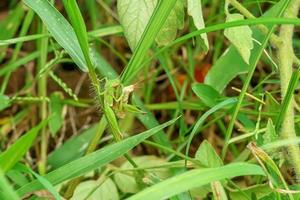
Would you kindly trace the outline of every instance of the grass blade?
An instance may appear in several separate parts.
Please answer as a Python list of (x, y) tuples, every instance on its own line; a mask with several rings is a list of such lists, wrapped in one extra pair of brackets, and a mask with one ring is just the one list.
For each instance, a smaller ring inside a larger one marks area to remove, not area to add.
[(0, 171), (0, 191), (1, 189), (0, 195), (1, 199), (6, 200), (19, 200), (20, 198), (17, 194), (13, 189), (10, 184), (6, 179), (2, 171)]
[[(122, 141), (105, 147), (86, 156), (71, 162), (49, 173), (44, 176), (48, 181), (54, 185), (56, 185), (66, 180), (74, 178), (84, 174), (90, 171), (100, 167), (106, 164), (123, 155), (138, 144), (161, 130), (166, 127), (174, 123), (178, 118), (169, 121), (163, 124), (151, 129), (137, 135), (129, 138)], [(36, 179), (34, 181), (24, 186), (17, 191), (21, 195), (37, 190), (44, 188)]]
[(166, 180), (159, 183), (144, 190), (127, 199), (130, 200), (153, 200), (151, 199), (159, 200), (166, 199), (173, 196), (189, 190), (193, 188), (200, 187), (209, 183), (229, 178), (228, 179), (239, 176), (252, 175), (264, 175), (263, 169), (257, 165), (250, 164), (246, 163), (235, 163), (224, 166), (216, 168), (198, 169), (192, 170)]
[(61, 200), (61, 198), (59, 194), (51, 183), (46, 179), (38, 174), (28, 167), (20, 163), (17, 163), (14, 168), (17, 170), (30, 174), (34, 175), (39, 182), (52, 194), (55, 199), (56, 200)]
[(52, 5), (46, 0), (41, 1), (31, 0), (24, 0), (24, 3), (32, 9), (37, 13), (44, 23), (48, 30), (54, 38), (67, 52), (82, 71), (87, 71), (87, 69), (84, 57), (78, 41), (76, 37), (75, 33), (72, 27), (59, 11)]
[(186, 150), (186, 156), (188, 156), (188, 154), (192, 140), (195, 134), (196, 134), (200, 127), (203, 123), (206, 118), (213, 113), (220, 109), (225, 107), (226, 106), (237, 102), (237, 99), (235, 98), (229, 98), (219, 103), (210, 109), (206, 112), (199, 118), (194, 126), (192, 131), (189, 136), (187, 143)]
[(167, 1), (159, 1), (159, 2), (154, 11), (149, 21), (135, 50), (133, 55), (130, 60), (123, 73), (121, 78), (122, 82), (126, 85), (130, 83), (136, 76), (138, 72), (142, 69), (142, 65), (141, 64), (143, 61), (149, 48), (150, 48), (159, 32), (162, 27), (163, 26), (176, 2), (176, 0), (171, 0)]
[(29, 149), (33, 143), (37, 136), (40, 130), (47, 124), (48, 120), (43, 120), (40, 124), (28, 131), (25, 135), (20, 138), (10, 147), (4, 152), (0, 155), (0, 168), (5, 172), (6, 172), (14, 166), (23, 156)]

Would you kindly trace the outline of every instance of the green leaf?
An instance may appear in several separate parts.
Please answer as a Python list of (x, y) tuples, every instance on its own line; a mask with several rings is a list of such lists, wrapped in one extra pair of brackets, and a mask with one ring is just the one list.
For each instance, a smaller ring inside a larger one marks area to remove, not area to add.
[[(138, 96), (134, 94), (132, 97), (132, 100), (134, 104), (142, 110), (148, 114), (138, 114), (137, 117), (143, 124), (147, 129), (150, 129), (154, 127), (159, 125), (159, 124), (155, 118), (155, 117), (152, 112), (147, 109), (141, 100)], [(154, 135), (153, 137), (154, 141), (160, 144), (171, 148), (172, 146), (166, 135), (162, 129), (159, 133)]]
[(59, 147), (48, 155), (48, 163), (51, 167), (51, 169), (55, 169), (82, 156), (85, 152), (86, 148), (93, 137), (97, 129), (97, 126), (93, 126), (85, 130), (79, 134), (69, 139), (65, 142)]
[(5, 172), (6, 172), (14, 166), (23, 156), (29, 149), (35, 140), (40, 130), (47, 124), (48, 120), (44, 120), (39, 124), (35, 127), (30, 130), (24, 135), (17, 140), (14, 144), (7, 149), (7, 150), (0, 154), (0, 168)]
[[(153, 13), (158, 1), (156, 0), (147, 0), (143, 1), (137, 0), (118, 0), (117, 7), (120, 21), (124, 29), (125, 36), (132, 50), (136, 48), (139, 41)], [(160, 45), (166, 45), (170, 42), (175, 39), (177, 33), (177, 29), (182, 29), (184, 22), (184, 0), (178, 0), (174, 7), (164, 24), (156, 38), (156, 42)]]
[(81, 49), (75, 33), (72, 27), (64, 17), (54, 6), (50, 4), (48, 0), (39, 1), (33, 0), (24, 0), (24, 3), (36, 12), (42, 20), (50, 33), (54, 38), (66, 51), (82, 71), (87, 71), (87, 68), (84, 56)]
[[(82, 63), (82, 70), (87, 71), (85, 64), (85, 60), (81, 49), (75, 33), (73, 29), (66, 19), (47, 1), (40, 1), (37, 5), (34, 0), (25, 0), (24, 2), (40, 15), (43, 15), (43, 9), (46, 9), (50, 8), (51, 12), (47, 12), (45, 15), (40, 17), (47, 23), (50, 28), (49, 31), (60, 45), (71, 55), (72, 54), (76, 59), (74, 59), (75, 63), (80, 67)], [(159, 31), (160, 24), (163, 23), (165, 18), (167, 18), (169, 11), (174, 7), (171, 5), (175, 4), (176, 0), (171, 0), (167, 2), (162, 2), (162, 6), (159, 7), (159, 14), (163, 13), (165, 16), (156, 19), (152, 24), (155, 28), (154, 33), (153, 30), (149, 31), (139, 50), (135, 52), (128, 66), (128, 76), (133, 77), (137, 73), (136, 68), (140, 68), (140, 65), (144, 58), (144, 56), (154, 40), (153, 36)], [(92, 61), (96, 68), (102, 75), (106, 76), (111, 79), (113, 78), (117, 78), (118, 74), (114, 70), (99, 54), (96, 50), (92, 49), (91, 54)], [(152, 114), (148, 114), (146, 115), (139, 115), (142, 120), (142, 123), (147, 122), (146, 118), (152, 123), (145, 124), (146, 126), (152, 128), (159, 124)], [(155, 136), (155, 141), (161, 144), (166, 144), (170, 147), (170, 144), (166, 136), (163, 131), (159, 131), (161, 132)], [(33, 59), (39, 56), (39, 52), (35, 52), (34, 55), (30, 55), (26, 61)], [(59, 19), (57, 23), (55, 19)], [(65, 38), (69, 38), (66, 42)], [(81, 62), (76, 62), (78, 59)], [(6, 72), (3, 70), (2, 74)], [(52, 21), (55, 20), (55, 23)], [(63, 30), (67, 29), (67, 31)], [(148, 46), (147, 48), (144, 46)], [(127, 81), (130, 79), (126, 79)], [(0, 74), (1, 76), (1, 69)]]
[[(0, 31), (1, 29), (0, 36), (0, 40), (11, 39), (15, 34), (17, 32), (21, 22), (24, 16), (24, 10), (22, 6), (22, 4), (18, 4), (14, 9), (10, 11), (6, 18), (1, 20), (0, 25)], [(0, 62), (2, 62), (7, 51), (6, 50), (8, 46), (9, 45), (5, 45), (0, 47)]]
[(2, 170), (0, 168), (0, 198), (4, 200), (17, 200), (21, 199), (18, 195), (14, 190), (13, 188), (5, 177), (5, 176)]
[[(255, 194), (259, 199), (271, 193), (272, 193), (272, 189), (266, 184), (259, 184), (248, 188), (244, 188), (243, 187), (242, 192), (238, 190), (230, 192), (229, 197), (230, 195), (230, 199), (235, 200), (249, 200), (252, 194)], [(249, 198), (246, 197), (248, 196)]]
[[(82, 175), (88, 172), (103, 166), (121, 156), (128, 152), (131, 149), (149, 137), (155, 134), (164, 128), (174, 123), (178, 118), (176, 118), (156, 127), (134, 136), (126, 139), (122, 141), (105, 147), (101, 149), (69, 163), (49, 173), (44, 176), (48, 181), (54, 185), (56, 185), (65, 181)], [(20, 188), (18, 192), (21, 196), (29, 192), (35, 191), (44, 188), (36, 179), (28, 184)]]
[(34, 175), (37, 179), (47, 190), (48, 191), (52, 194), (55, 199), (56, 200), (61, 200), (61, 198), (58, 192), (50, 182), (49, 184), (49, 181), (35, 172), (30, 168), (20, 163), (17, 163), (14, 168), (15, 169), (19, 171), (21, 171), (30, 174)]
[(160, 31), (156, 39), (157, 44), (161, 46), (163, 46), (167, 45), (175, 39), (177, 35), (177, 30), (179, 29), (183, 29), (184, 25), (184, 18), (185, 14), (184, 10), (185, 2), (184, 0), (177, 0), (177, 1), (174, 7), (166, 21), (164, 25)]
[(211, 86), (219, 92), (221, 93), (230, 81), (237, 76), (241, 74), (244, 74), (248, 72), (249, 68), (243, 60), (234, 46), (230, 46), (222, 55), (216, 62), (208, 72), (205, 78), (204, 83)]
[(50, 109), (51, 117), (49, 121), (49, 128), (52, 135), (54, 136), (58, 131), (61, 127), (63, 123), (64, 119), (63, 121), (62, 113), (63, 105), (60, 93), (52, 93), (50, 97)]
[(198, 119), (191, 132), (187, 141), (186, 152), (185, 150), (185, 155), (188, 156), (189, 149), (193, 138), (198, 131), (198, 130), (202, 125), (208, 116), (222, 108), (223, 108), (231, 104), (236, 103), (237, 99), (235, 98), (229, 98), (217, 104), (213, 107), (211, 108), (207, 111)]
[(214, 88), (209, 85), (196, 83), (192, 85), (192, 89), (195, 94), (200, 98), (205, 105), (211, 107), (215, 106), (222, 97), (219, 92), (214, 89)]
[[(137, 184), (134, 177), (134, 174), (129, 175), (121, 173), (117, 173), (116, 175), (115, 173), (114, 179), (118, 186), (120, 190), (124, 193), (136, 193), (141, 190), (140, 189)], [(166, 163), (167, 161), (154, 156), (140, 156), (142, 157), (137, 157), (133, 158), (134, 161), (140, 168), (144, 167), (148, 167)], [(159, 178), (164, 179), (165, 179), (170, 176), (170, 172), (168, 169), (162, 168), (160, 169), (155, 169), (151, 170), (151, 173), (155, 173)], [(122, 170), (131, 169), (133, 168), (131, 164), (127, 161), (121, 165), (120, 169), (121, 168)]]
[[(252, 31), (249, 26), (239, 26), (241, 27), (236, 27), (225, 29), (224, 34), (233, 45), (235, 46), (245, 62), (249, 65), (250, 54), (251, 56), (251, 50), (253, 49), (252, 32)], [(226, 20), (226, 22), (230, 22), (244, 19), (244, 16), (240, 14), (228, 14)]]
[(234, 163), (224, 166), (215, 168), (201, 169), (194, 169), (174, 177), (168, 179), (150, 187), (149, 187), (127, 199), (130, 200), (154, 200), (152, 199), (159, 200), (166, 199), (177, 194), (187, 191), (191, 189), (205, 185), (212, 182), (221, 180), (225, 179), (229, 179), (240, 176), (251, 175), (264, 175), (263, 170), (258, 166), (253, 164), (243, 163)]
[(93, 68), (92, 62), (90, 58), (90, 53), (88, 39), (88, 35), (87, 35), (85, 23), (79, 8), (76, 0), (63, 0), (64, 7), (67, 13), (73, 27), (76, 35), (83, 54), (88, 68), (90, 72), (94, 69)]
[(19, 200), (21, 199), (14, 190), (8, 181), (5, 177), (5, 176), (1, 169), (0, 172), (0, 198), (3, 200)]
[[(276, 99), (272, 96), (272, 94), (266, 91), (265, 94), (266, 94), (266, 98), (265, 103), (266, 103), (265, 108), (265, 112), (276, 113), (277, 113), (279, 109), (280, 111), (280, 105)], [(271, 117), (272, 121), (276, 121), (277, 115)]]
[(124, 85), (129, 85), (134, 78), (136, 78), (136, 76), (144, 66), (142, 64), (149, 49), (153, 43), (155, 39), (171, 12), (175, 5), (177, 1), (178, 0), (170, 0), (166, 1), (159, 1), (157, 6), (156, 6), (152, 16), (151, 17), (142, 35), (132, 56), (121, 77), (121, 80)]
[(9, 97), (3, 94), (0, 94), (0, 111), (1, 111), (10, 106), (10, 101)]
[(118, 0), (117, 3), (117, 8), (120, 21), (124, 29), (124, 33), (127, 40), (132, 50), (134, 50), (136, 47), (140, 39), (153, 12), (157, 3), (157, 0), (147, 0), (143, 1), (137, 0)]
[(275, 127), (271, 119), (269, 119), (267, 125), (265, 134), (263, 136), (264, 140), (264, 144), (270, 143), (276, 141), (278, 139), (278, 135), (276, 133)]
[[(249, 65), (244, 62), (236, 48), (232, 44), (216, 62), (209, 71), (205, 79), (205, 83), (214, 87), (217, 91), (222, 92), (229, 82), (238, 75), (247, 73), (249, 70)], [(282, 7), (282, 5), (286, 1), (282, 0), (276, 4), (265, 13), (262, 17), (275, 17)], [(265, 37), (265, 35), (255, 28), (252, 28), (253, 32), (253, 36), (257, 41), (262, 42)], [(261, 46), (259, 45), (254, 45), (254, 49), (250, 52), (253, 54), (256, 54)], [(253, 57), (249, 59), (254, 59)]]
[[(201, 0), (189, 0), (187, 1), (188, 9), (188, 13), (193, 19), (193, 21), (195, 26), (198, 30), (206, 27), (205, 26), (205, 25), (203, 17), (202, 10)], [(209, 45), (207, 35), (208, 34), (204, 33), (200, 35), (202, 36), (201, 37), (204, 42), (206, 49), (204, 50), (208, 51), (209, 47)]]
[(208, 167), (219, 167), (223, 165), (223, 163), (219, 156), (218, 155), (215, 151), (211, 144), (206, 140), (204, 140), (201, 144), (196, 153), (195, 157), (203, 166)]
[[(72, 197), (71, 200), (85, 200), (86, 197), (89, 196), (88, 200), (119, 200), (119, 197), (117, 188), (114, 182), (109, 178), (108, 178), (102, 183), (100, 183), (100, 181), (91, 180), (80, 183), (76, 188)], [(93, 193), (90, 195), (91, 191)], [(97, 189), (94, 191), (92, 190)]]

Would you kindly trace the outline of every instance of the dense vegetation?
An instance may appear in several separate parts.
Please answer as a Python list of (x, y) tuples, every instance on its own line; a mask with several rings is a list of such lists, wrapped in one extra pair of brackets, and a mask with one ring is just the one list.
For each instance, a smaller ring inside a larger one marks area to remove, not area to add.
[(299, 91), (300, 61), (298, 57), (300, 49), (298, 12), (300, 7), (300, 0), (247, 0), (241, 1), (231, 0), (64, 0), (13, 0), (0, 2), (0, 126), (0, 200), (31, 199), (115, 200), (119, 199), (142, 200), (155, 200), (162, 199), (183, 200), (194, 199), (237, 200), (300, 199), (300, 158), (299, 139), (300, 123)]

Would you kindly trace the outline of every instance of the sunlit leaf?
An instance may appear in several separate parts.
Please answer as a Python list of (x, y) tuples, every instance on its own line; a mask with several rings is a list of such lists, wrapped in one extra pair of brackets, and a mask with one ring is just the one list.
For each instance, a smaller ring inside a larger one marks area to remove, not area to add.
[[(250, 54), (251, 56), (251, 50), (253, 49), (252, 32), (252, 31), (249, 26), (239, 26), (241, 27), (236, 27), (225, 29), (224, 34), (234, 46), (235, 46), (245, 62), (249, 65)], [(228, 16), (227, 14), (226, 22), (230, 22), (244, 19), (244, 16), (240, 14), (229, 14)]]
[[(198, 30), (206, 27), (205, 26), (205, 25), (203, 17), (202, 10), (201, 0), (189, 0), (187, 1), (188, 9), (188, 13), (193, 19), (194, 24), (195, 26)], [(209, 48), (209, 45), (207, 35), (206, 33), (202, 34), (201, 33), (201, 38), (202, 38), (206, 47), (206, 52)]]

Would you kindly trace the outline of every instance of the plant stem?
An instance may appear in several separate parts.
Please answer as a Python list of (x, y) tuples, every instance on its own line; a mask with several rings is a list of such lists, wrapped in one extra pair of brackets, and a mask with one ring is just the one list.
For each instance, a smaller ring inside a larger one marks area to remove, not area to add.
[[(39, 173), (43, 175), (44, 174), (46, 173), (47, 153), (47, 148), (48, 144), (49, 134), (46, 129), (47, 128), (43, 128), (41, 134), (41, 140), (40, 159), (38, 165)], [(43, 38), (38, 41), (38, 49), (41, 51), (40, 56), (38, 59), (38, 71), (40, 71), (46, 66), (48, 51), (48, 38)], [(46, 97), (47, 95), (47, 74), (45, 74), (39, 79), (38, 84), (38, 96), (41, 97)], [(40, 104), (39, 109), (39, 116), (41, 120), (45, 120), (47, 117), (47, 103), (48, 102), (44, 101)], [(41, 34), (47, 34), (47, 30), (45, 26), (43, 24), (40, 20)]]
[[(283, 100), (288, 90), (288, 85), (292, 75), (292, 69), (294, 55), (292, 43), (292, 39), (294, 30), (294, 25), (282, 25), (279, 33), (279, 37), (282, 41), (286, 41), (278, 48), (278, 58), (280, 73), (281, 89), (281, 93)], [(294, 124), (294, 103), (293, 99), (290, 103), (287, 108), (285, 116), (283, 120), (281, 129), (280, 134), (283, 139), (289, 139), (297, 137), (296, 134)], [(298, 145), (291, 145), (287, 147), (286, 160), (290, 162), (293, 166), (297, 177), (300, 178), (300, 150)], [(300, 0), (292, 0), (290, 4), (285, 13), (284, 17), (290, 18), (292, 17), (296, 19), (300, 5)], [(292, 94), (292, 99), (295, 97)]]

